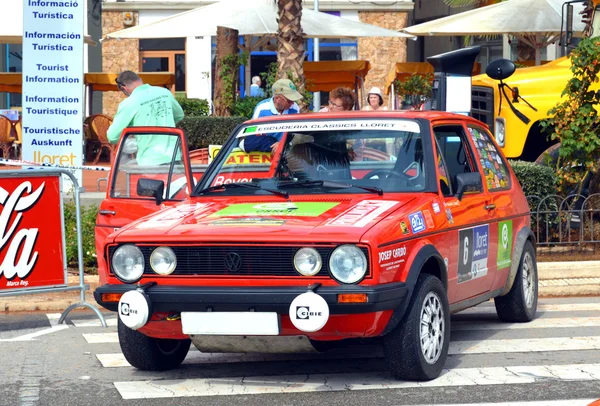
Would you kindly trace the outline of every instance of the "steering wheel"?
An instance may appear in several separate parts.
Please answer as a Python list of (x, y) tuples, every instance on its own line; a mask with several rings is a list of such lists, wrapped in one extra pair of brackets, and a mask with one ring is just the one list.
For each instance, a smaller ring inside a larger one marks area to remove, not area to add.
[(407, 188), (411, 186), (411, 178), (404, 173), (389, 169), (376, 169), (364, 175), (363, 179), (373, 179), (376, 175), (380, 179), (384, 179), (395, 178), (399, 179), (403, 185)]

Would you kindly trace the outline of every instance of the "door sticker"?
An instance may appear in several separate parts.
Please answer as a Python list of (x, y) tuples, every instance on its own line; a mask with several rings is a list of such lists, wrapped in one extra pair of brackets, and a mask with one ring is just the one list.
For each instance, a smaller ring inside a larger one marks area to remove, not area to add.
[(423, 231), (426, 230), (426, 227), (424, 219), (422, 212), (418, 211), (420, 212), (413, 213), (409, 215), (409, 222), (411, 226), (412, 232), (415, 234)]
[(507, 221), (503, 221), (498, 224), (498, 243), (497, 266), (498, 270), (510, 267), (511, 265), (512, 239), (512, 221), (511, 220)]
[(488, 270), (487, 266), (488, 254), (489, 232), (489, 225), (485, 225), (467, 229), (459, 230), (459, 255), (458, 278), (458, 283), (466, 282), (475, 279), (486, 276)]

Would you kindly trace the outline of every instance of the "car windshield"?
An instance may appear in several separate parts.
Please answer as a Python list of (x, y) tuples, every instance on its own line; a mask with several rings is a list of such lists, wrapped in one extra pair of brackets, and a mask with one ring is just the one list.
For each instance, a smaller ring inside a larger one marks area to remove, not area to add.
[(318, 120), (271, 123), (241, 127), (221, 150), (195, 190), (196, 195), (219, 193), (240, 195), (253, 194), (279, 194), (283, 196), (294, 194), (321, 193), (346, 193), (383, 194), (387, 192), (411, 192), (424, 190), (427, 183), (426, 162), (427, 155), (423, 150), (420, 126), (416, 121), (404, 119), (357, 120)]

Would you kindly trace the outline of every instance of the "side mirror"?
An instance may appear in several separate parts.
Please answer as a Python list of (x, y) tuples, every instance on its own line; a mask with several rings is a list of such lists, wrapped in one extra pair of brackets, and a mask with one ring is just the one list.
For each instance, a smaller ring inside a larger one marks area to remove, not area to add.
[(514, 73), (516, 69), (516, 65), (512, 61), (505, 59), (499, 59), (490, 63), (487, 67), (485, 73), (491, 78), (495, 80), (503, 80), (508, 78)]
[(463, 173), (456, 175), (456, 182), (457, 186), (456, 197), (459, 201), (462, 200), (463, 194), (467, 192), (482, 192), (483, 190), (482, 178), (479, 172), (474, 172), (470, 173)]
[(140, 196), (150, 197), (154, 197), (158, 206), (163, 202), (164, 188), (165, 186), (163, 181), (153, 179), (139, 178), (137, 184), (137, 194)]

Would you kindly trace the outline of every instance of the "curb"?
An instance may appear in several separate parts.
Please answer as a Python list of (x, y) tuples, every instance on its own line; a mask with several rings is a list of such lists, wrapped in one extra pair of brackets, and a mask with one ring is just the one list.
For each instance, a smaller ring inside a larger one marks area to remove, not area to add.
[(537, 262), (539, 280), (563, 279), (597, 278), (600, 277), (600, 261), (578, 261), (574, 262)]

